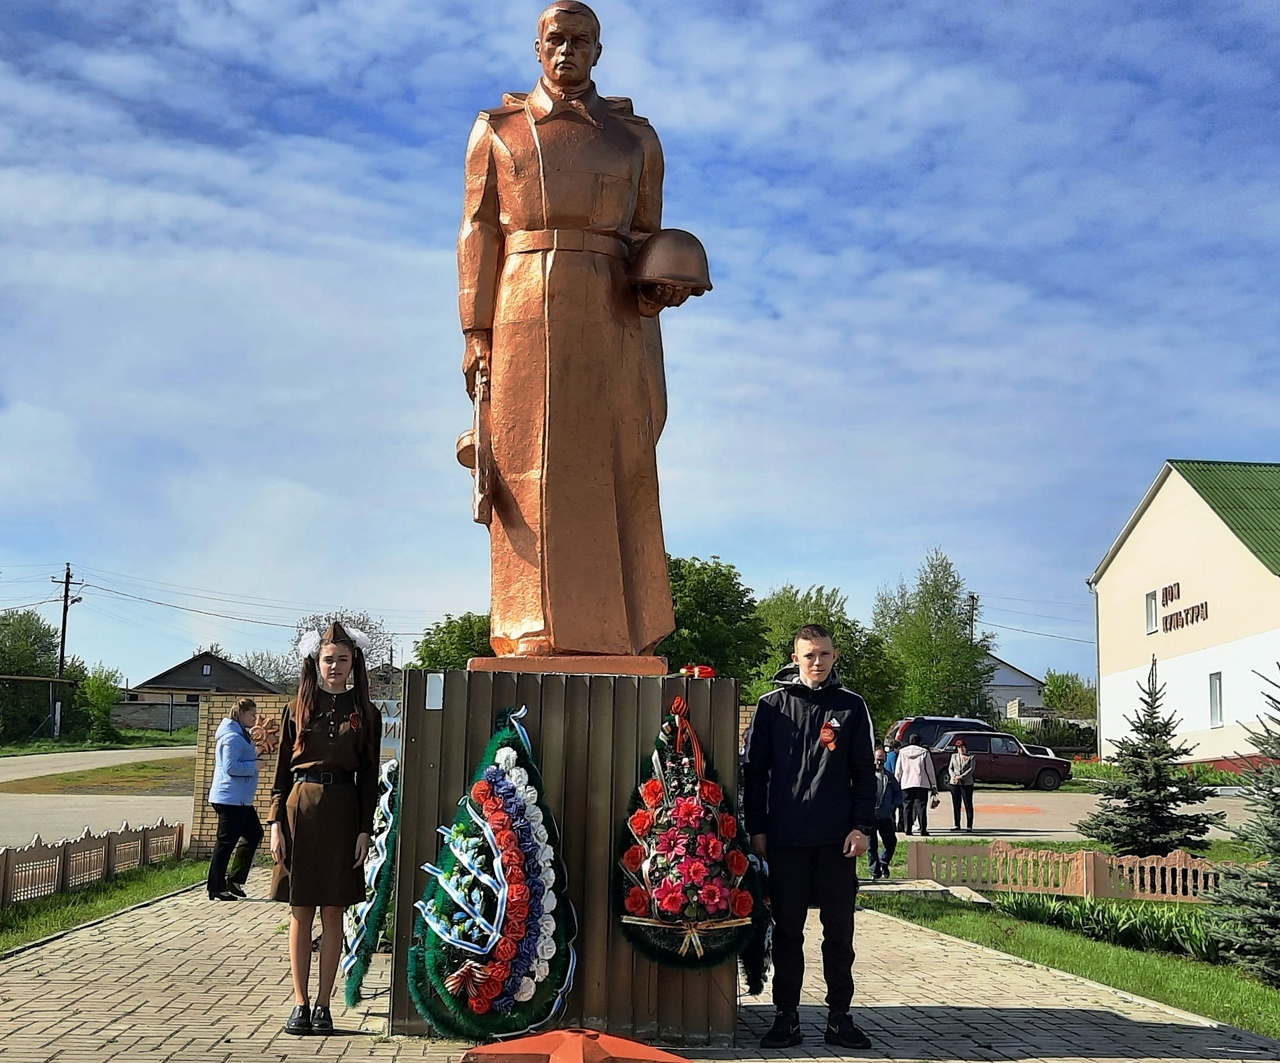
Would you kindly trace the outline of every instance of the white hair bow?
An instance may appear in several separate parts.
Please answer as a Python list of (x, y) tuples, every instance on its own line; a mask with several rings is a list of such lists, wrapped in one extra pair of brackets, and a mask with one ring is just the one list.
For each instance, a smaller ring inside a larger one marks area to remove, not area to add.
[[(322, 642), (322, 631), (315, 630), (304, 633), (297, 642), (297, 651), (300, 657), (316, 658)], [(371, 640), (366, 634), (355, 627), (343, 624), (343, 629), (354, 644), (362, 651), (367, 651), (372, 645)]]

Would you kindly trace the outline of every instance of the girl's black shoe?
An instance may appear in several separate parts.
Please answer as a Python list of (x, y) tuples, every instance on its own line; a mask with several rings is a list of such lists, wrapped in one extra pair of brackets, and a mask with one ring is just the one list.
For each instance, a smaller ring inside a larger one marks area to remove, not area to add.
[(284, 1032), (295, 1035), (310, 1035), (313, 1030), (311, 1011), (309, 1005), (304, 1004), (295, 1006), (284, 1026)]
[(237, 898), (242, 899), (246, 898), (247, 895), (244, 889), (240, 884), (232, 882), (227, 882), (226, 891), (234, 894)]
[(240, 898), (228, 889), (224, 889), (223, 891), (209, 894), (209, 899), (219, 901), (235, 901)]
[(322, 1005), (317, 1005), (312, 1009), (311, 1018), (311, 1032), (318, 1035), (327, 1035), (334, 1033), (334, 1028), (330, 1008)]

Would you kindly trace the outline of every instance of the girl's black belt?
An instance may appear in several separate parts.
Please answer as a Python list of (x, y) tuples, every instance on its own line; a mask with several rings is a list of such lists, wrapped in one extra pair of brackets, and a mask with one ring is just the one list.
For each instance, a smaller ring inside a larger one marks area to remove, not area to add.
[(355, 781), (355, 773), (350, 771), (325, 772), (313, 771), (294, 771), (293, 776), (295, 782), (303, 782), (314, 783), (329, 786), (353, 785)]

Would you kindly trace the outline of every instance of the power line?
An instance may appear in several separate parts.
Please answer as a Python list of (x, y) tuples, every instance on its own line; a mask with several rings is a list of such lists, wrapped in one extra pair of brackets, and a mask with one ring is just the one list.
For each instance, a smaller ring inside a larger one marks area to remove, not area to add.
[(1087, 619), (1075, 618), (1069, 618), (1057, 616), (1027, 612), (1003, 607), (989, 606), (988, 610), (1043, 619), (1047, 619), (1076, 624), (1087, 624), (1091, 622)]
[(1061, 640), (1081, 643), (1089, 645), (1096, 645), (1096, 641), (1089, 639), (1083, 639), (1037, 631), (992, 623), (985, 625), (1003, 630), (1013, 631)]
[(1042, 605), (1046, 604), (1071, 608), (1092, 609), (1093, 605), (1086, 603), (1066, 602), (1044, 599), (1031, 599), (1011, 596), (984, 594), (983, 599), (992, 598), (1000, 600), (1007, 600), (1025, 603)]

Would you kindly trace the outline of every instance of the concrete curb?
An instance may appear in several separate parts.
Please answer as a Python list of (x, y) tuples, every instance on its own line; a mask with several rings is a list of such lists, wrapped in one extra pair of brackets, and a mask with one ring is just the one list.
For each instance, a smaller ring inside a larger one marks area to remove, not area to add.
[(1235, 1039), (1252, 1041), (1257, 1047), (1270, 1048), (1280, 1047), (1280, 1042), (1254, 1032), (1235, 1027), (1229, 1024), (1171, 1006), (1104, 983), (1097, 982), (1058, 968), (1032, 961), (961, 938), (881, 912), (874, 912), (877, 917), (891, 920), (916, 931), (924, 931), (949, 940), (957, 941), (1000, 957), (1015, 964), (1045, 971), (1088, 987), (1116, 994), (1126, 1001), (1155, 1009), (1195, 1025), (1224, 1031), (1231, 1034)]
[(146, 908), (205, 886), (205, 882), (197, 882), (189, 886), (134, 904), (98, 918), (15, 947), (0, 954), (0, 961), (4, 961), (23, 953), (58, 940), (78, 931), (100, 925), (125, 914)]

